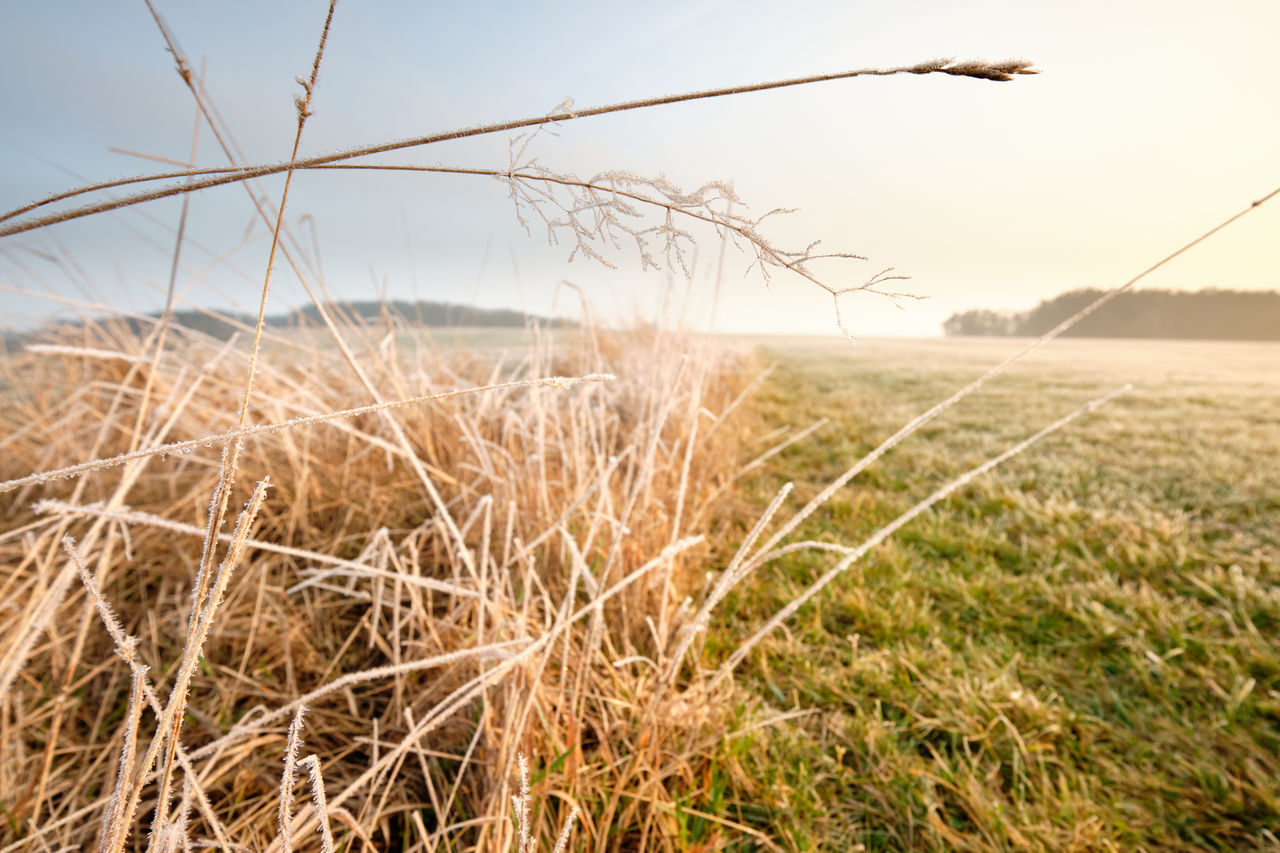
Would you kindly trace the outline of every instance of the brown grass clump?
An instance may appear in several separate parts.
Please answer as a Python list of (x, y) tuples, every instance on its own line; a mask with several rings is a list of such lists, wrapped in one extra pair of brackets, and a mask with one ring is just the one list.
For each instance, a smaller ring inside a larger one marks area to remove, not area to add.
[[(308, 849), (319, 816), (342, 832), (383, 844), (506, 847), (512, 830), (506, 815), (519, 750), (555, 767), (556, 796), (531, 818), (535, 836), (554, 838), (571, 809), (588, 800), (580, 832), (593, 839), (617, 825), (655, 842), (669, 835), (667, 776), (695, 774), (698, 738), (717, 737), (722, 716), (696, 679), (675, 681), (701, 574), (694, 571), (713, 517), (709, 503), (735, 473), (740, 435), (731, 416), (746, 375), (732, 359), (688, 355), (697, 343), (658, 333), (599, 346), (593, 336), (546, 342), (519, 361), (460, 359), (398, 343), (360, 355), (362, 367), (399, 396), (419, 396), (561, 374), (619, 376), (587, 384), (564, 380), (474, 393), (243, 437), (239, 482), (260, 483), (211, 579), (200, 579), (202, 534), (219, 476), (219, 455), (234, 430), (245, 348), (182, 333), (156, 359), (124, 325), (105, 324), (70, 333), (5, 362), (11, 384), (1, 477), (24, 484), (3, 495), (9, 531), (1, 542), (6, 634), (28, 640), (7, 650), (2, 798), (10, 815), (5, 840), (132, 850), (151, 833), (255, 848)], [(264, 425), (359, 405), (340, 354), (280, 342), (261, 365), (248, 421)], [(64, 479), (28, 483), (23, 474), (185, 440), (196, 444)], [(327, 790), (327, 811), (286, 801), (304, 737), (315, 794)], [(443, 503), (435, 504), (404, 457), (412, 452), (426, 468)], [(387, 419), (393, 416), (410, 445), (397, 443)], [(234, 507), (251, 491), (236, 483)], [(163, 735), (180, 723), (181, 741)]]

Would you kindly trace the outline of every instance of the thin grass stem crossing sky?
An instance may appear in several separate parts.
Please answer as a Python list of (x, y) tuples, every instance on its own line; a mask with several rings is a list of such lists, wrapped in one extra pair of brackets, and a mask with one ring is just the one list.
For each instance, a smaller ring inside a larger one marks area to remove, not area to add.
[[(782, 16), (766, 2), (654, 3), (643, 8), (560, 3), (438, 7), (407, 3), (338, 5), (299, 157), (315, 157), (517, 118), (858, 68), (909, 66), (939, 57), (1031, 61), (1041, 74), (1004, 83), (936, 75), (847, 79), (581, 119), (542, 131), (521, 155), (557, 175), (591, 176), (621, 169), (689, 191), (720, 180), (740, 199), (731, 212), (753, 220), (776, 208), (796, 210), (765, 219), (760, 231), (776, 246), (865, 256), (868, 260), (814, 260), (809, 268), (833, 288), (857, 287), (883, 270), (910, 277), (893, 285), (923, 301), (853, 293), (841, 299), (842, 320), (854, 336), (935, 334), (949, 313), (976, 307), (1023, 309), (1069, 288), (1111, 286), (1277, 185), (1280, 115), (1270, 105), (1280, 84), (1271, 41), (1280, 28), (1280, 6), (1263, 0), (1046, 4), (1004, 2), (875, 4), (801, 0)], [(551, 313), (560, 281), (579, 283), (604, 319), (648, 318), (683, 301), (683, 274), (641, 269), (640, 257), (625, 243), (600, 250), (616, 270), (572, 253), (572, 240), (551, 245), (538, 221), (525, 233), (502, 181), (484, 175), (330, 170), (297, 173), (286, 213), (287, 239), (303, 249), (323, 291), (335, 298), (419, 298)], [(193, 102), (144, 4), (69, 3), (12, 5), (0, 14), (0, 210), (7, 211), (79, 186), (182, 167), (190, 156)], [(327, 2), (264, 8), (236, 2), (209, 5), (155, 4), (223, 122), (240, 165), (285, 162), (296, 127), (297, 76), (307, 76)], [(182, 201), (172, 198), (0, 239), (0, 281), (26, 294), (0, 293), (0, 317), (19, 329), (67, 312), (51, 295), (146, 312), (164, 308)], [(242, 190), (223, 186), (192, 195), (177, 283), (179, 305), (254, 310), (270, 239)], [(725, 331), (835, 333), (830, 296), (795, 274), (745, 275), (752, 254), (728, 251), (716, 326)], [(1280, 211), (1263, 210), (1180, 259), (1144, 287), (1280, 289)], [(512, 132), (378, 155), (361, 162), (477, 170), (508, 170)], [(719, 244), (713, 227), (680, 222), (692, 237), (690, 318), (709, 318)], [(309, 301), (292, 271), (280, 271), (267, 312), (284, 312)], [(231, 166), (217, 145), (200, 145), (196, 168)], [(259, 198), (279, 199), (281, 176), (256, 183)]]

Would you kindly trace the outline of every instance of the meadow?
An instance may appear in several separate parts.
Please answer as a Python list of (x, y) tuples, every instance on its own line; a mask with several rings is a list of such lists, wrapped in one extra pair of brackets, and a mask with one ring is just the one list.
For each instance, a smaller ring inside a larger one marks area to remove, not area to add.
[[(1280, 398), (1273, 345), (1062, 340), (1039, 351), (904, 442), (801, 522), (775, 557), (757, 561), (760, 538), (899, 426), (1023, 343), (1005, 340), (706, 339), (670, 332), (399, 333), (347, 327), (365, 373), (394, 391), (424, 390), (438, 399), (260, 433), (246, 439), (242, 476), (271, 482), (252, 534), (238, 524), (204, 607), (218, 610), (202, 631), (190, 600), (203, 558), (201, 544), (226, 440), (247, 348), (180, 333), (162, 352), (109, 322), (6, 358), (5, 479), (169, 440), (191, 445), (67, 479), (27, 482), (5, 495), (6, 621), (6, 665), (27, 654), (6, 695), (2, 792), (7, 850), (102, 846), (180, 850), (200, 839), (227, 849), (510, 849), (520, 843), (520, 756), (531, 762), (527, 839), (551, 847), (573, 812), (570, 849), (1237, 849), (1275, 845), (1280, 676), (1275, 515)], [(301, 412), (336, 412), (364, 402), (338, 349), (294, 332), (267, 342), (253, 423), (287, 423)], [(1135, 387), (925, 512), (844, 572), (774, 631), (746, 641), (839, 557), (928, 494), (1061, 414), (1126, 382)], [(131, 766), (165, 715), (160, 696), (179, 678), (188, 682), (171, 815), (147, 836), (159, 804), (156, 775)], [(112, 789), (133, 782), (137, 833), (111, 836)], [(427, 490), (385, 418), (391, 414), (439, 492)], [(608, 375), (614, 380), (528, 382), (529, 377)]]
[[(1233, 849), (1276, 846), (1278, 690), (1275, 498), (1280, 411), (1273, 346), (1058, 341), (1011, 362), (1023, 341), (719, 340), (660, 325), (610, 330), (586, 320), (580, 327), (424, 332), (389, 307), (374, 321), (342, 313), (288, 198), (294, 178), (333, 168), (462, 175), (500, 181), (521, 223), (608, 267), (623, 249), (640, 267), (690, 275), (700, 238), (736, 246), (760, 275), (797, 275), (831, 298), (833, 326), (847, 333), (842, 296), (905, 298), (888, 268), (850, 286), (856, 255), (769, 242), (773, 212), (751, 215), (727, 182), (684, 191), (667, 179), (616, 169), (585, 178), (544, 168), (528, 145), (536, 135), (584, 118), (855, 77), (933, 74), (1000, 82), (1036, 72), (1029, 62), (932, 60), (577, 108), (567, 100), (552, 112), (306, 157), (299, 154), (333, 17), (332, 2), (299, 97), (291, 156), (277, 163), (245, 163), (201, 78), (154, 7), (150, 16), (226, 162), (83, 186), (0, 213), (0, 239), (181, 196), (164, 311), (145, 316), (39, 291), (78, 316), (0, 354), (0, 853), (55, 851), (646, 851), (862, 849)], [(179, 325), (173, 311), (205, 306), (181, 274), (190, 194), (225, 186), (248, 191), (266, 263), (250, 273), (259, 319), (225, 341)], [(467, 169), (368, 159), (497, 133), (509, 137), (509, 163)], [(315, 307), (315, 327), (283, 330), (265, 323), (273, 277), (286, 270)]]
[[(908, 527), (797, 614), (787, 631), (760, 648), (742, 673), (771, 706), (807, 711), (761, 749), (753, 772), (772, 781), (772, 817), (789, 828), (796, 848), (1128, 850), (1275, 849), (1280, 818), (1280, 594), (1280, 540), (1275, 525), (1280, 467), (1280, 349), (1273, 344), (1057, 340), (926, 428), (853, 483), (795, 535), (830, 542), (859, 541), (933, 488), (1052, 416), (1121, 382), (1134, 389), (975, 483)], [(768, 423), (827, 419), (811, 439), (772, 458), (754, 486), (762, 496), (789, 479), (801, 501), (906, 420), (1024, 342), (1005, 340), (866, 341), (861, 348), (791, 339), (765, 342), (762, 356), (778, 363), (760, 399)], [(789, 600), (826, 566), (814, 553), (781, 558), (727, 601), (710, 647), (732, 648), (741, 632)]]

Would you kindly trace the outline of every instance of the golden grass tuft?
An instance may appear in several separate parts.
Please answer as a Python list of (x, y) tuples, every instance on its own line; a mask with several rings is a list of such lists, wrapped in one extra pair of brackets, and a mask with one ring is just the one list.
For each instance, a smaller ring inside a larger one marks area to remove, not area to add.
[[(733, 420), (752, 366), (665, 332), (612, 337), (570, 331), (510, 358), (441, 352), (408, 335), (358, 356), (389, 396), (438, 399), (308, 423), (300, 416), (359, 408), (349, 366), (336, 350), (278, 341), (261, 363), (246, 423), (287, 425), (246, 435), (235, 431), (247, 347), (172, 331), (160, 357), (146, 349), (155, 339), (106, 322), (59, 335), (3, 362), (10, 384), (2, 479), (135, 452), (125, 463), (17, 485), (2, 496), (10, 523), (0, 545), (5, 632), (24, 631), (26, 648), (9, 650), (0, 797), (9, 813), (5, 844), (167, 850), (179, 836), (256, 849), (313, 849), (357, 837), (410, 849), (506, 849), (514, 838), (506, 809), (521, 750), (541, 769), (540, 802), (528, 831), (551, 849), (575, 808), (584, 816), (578, 834), (592, 844), (620, 829), (652, 849), (673, 848), (671, 780), (697, 776), (700, 749), (720, 738), (730, 703), (710, 703), (701, 675), (675, 679), (695, 628), (688, 597), (699, 595), (708, 540), (726, 514), (714, 506), (736, 498), (728, 486), (747, 450), (744, 428)], [(209, 577), (201, 580), (203, 526), (219, 483), (222, 446), (241, 439), (240, 481), (260, 483)], [(294, 770), (310, 770), (313, 803), (291, 802)], [(441, 512), (404, 458), (419, 460), (439, 490)], [(309, 757), (299, 756), (304, 703)], [(408, 443), (399, 441), (385, 419), (393, 417)], [(618, 376), (582, 385), (574, 376)], [(483, 384), (500, 388), (446, 396)], [(165, 454), (145, 450), (188, 441)], [(189, 793), (169, 804), (172, 785)], [(571, 377), (512, 387), (526, 379)]]

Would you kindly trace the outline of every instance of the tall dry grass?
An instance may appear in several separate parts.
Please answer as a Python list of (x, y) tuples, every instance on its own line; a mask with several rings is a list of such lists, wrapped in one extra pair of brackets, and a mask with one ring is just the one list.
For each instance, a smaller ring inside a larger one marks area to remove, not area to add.
[[(107, 458), (128, 451), (146, 386), (156, 405), (141, 445), (196, 442), (79, 477), (18, 486), (5, 496), (4, 576), (8, 628), (31, 642), (9, 648), (15, 689), (6, 690), (3, 785), (11, 841), (120, 849), (140, 815), (152, 816), (156, 838), (180, 817), (185, 836), (262, 849), (273, 843), (303, 849), (318, 815), (313, 804), (290, 815), (280, 794), (295, 766), (295, 740), (317, 755), (335, 831), (414, 844), (504, 847), (512, 830), (506, 817), (517, 752), (560, 761), (566, 783), (532, 820), (536, 836), (585, 797), (612, 799), (604, 810), (584, 811), (582, 833), (595, 838), (617, 823), (660, 838), (667, 780), (688, 770), (699, 739), (718, 735), (718, 712), (698, 681), (661, 682), (677, 662), (716, 514), (709, 503), (733, 475), (743, 437), (732, 416), (747, 376), (739, 364), (663, 334), (544, 340), (517, 358), (484, 360), (399, 343), (361, 354), (362, 367), (390, 392), (416, 397), (549, 376), (620, 374), (608, 383), (549, 380), (244, 436), (240, 479), (259, 483), (211, 577), (201, 579), (203, 528), (219, 476), (219, 444), (206, 438), (235, 432), (246, 349), (183, 333), (156, 360), (127, 328), (109, 323), (5, 361), (11, 393), (2, 477), (10, 481), (69, 459)], [(263, 361), (248, 417), (255, 423), (286, 423), (308, 413), (346, 410), (361, 400), (342, 355), (331, 349), (290, 350), (281, 344)], [(437, 483), (443, 507), (435, 506), (404, 459), (412, 452)], [(187, 787), (171, 810), (162, 804), (165, 777), (179, 774)], [(398, 443), (385, 417), (394, 417), (409, 446)], [(156, 735), (181, 724), (181, 738)]]

